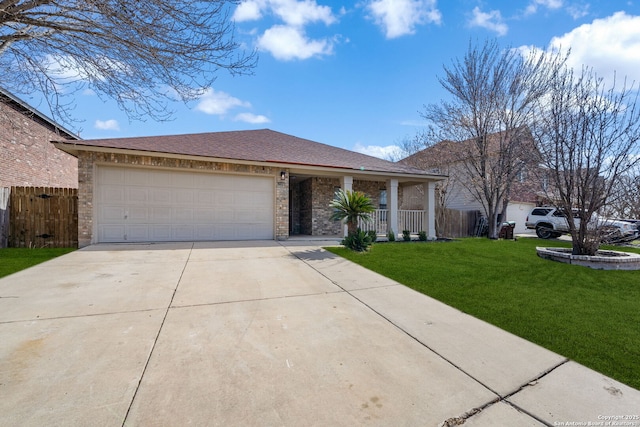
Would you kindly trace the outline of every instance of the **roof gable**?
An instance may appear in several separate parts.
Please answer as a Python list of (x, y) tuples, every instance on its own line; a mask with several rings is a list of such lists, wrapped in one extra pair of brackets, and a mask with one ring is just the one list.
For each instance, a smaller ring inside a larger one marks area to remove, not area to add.
[[(480, 149), (475, 146), (477, 139), (472, 138), (462, 141), (458, 141), (444, 140), (434, 144), (399, 161), (399, 163), (413, 167), (426, 169), (427, 168), (435, 169), (461, 162), (478, 155)], [(505, 131), (492, 133), (487, 135), (487, 149), (490, 156), (496, 154), (500, 151), (501, 142), (504, 142), (506, 138), (517, 138), (524, 143), (523, 148), (521, 151), (525, 153), (535, 149), (531, 133), (527, 127), (523, 127), (514, 130), (510, 135)]]

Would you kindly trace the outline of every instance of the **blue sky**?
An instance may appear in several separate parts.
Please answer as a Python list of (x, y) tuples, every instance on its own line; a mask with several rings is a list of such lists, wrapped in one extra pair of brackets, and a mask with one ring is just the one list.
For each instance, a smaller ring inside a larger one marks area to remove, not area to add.
[(76, 125), (84, 139), (224, 131), (267, 128), (347, 149), (383, 157), (405, 137), (413, 135), (425, 124), (419, 113), (423, 106), (448, 97), (437, 81), (444, 65), (464, 55), (470, 42), (496, 37), (504, 47), (534, 46), (545, 50), (553, 45), (572, 48), (572, 65), (592, 65), (601, 76), (609, 77), (615, 72), (640, 82), (640, 1), (601, 0), (526, 0), (520, 1), (478, 0), (330, 0), (245, 0), (232, 12), (236, 25), (236, 39), (248, 49), (258, 49), (260, 57), (253, 76), (233, 77), (221, 72), (212, 89), (188, 106), (178, 102), (170, 106), (176, 112), (171, 122), (131, 121), (111, 102), (102, 102), (92, 93), (77, 95), (74, 116), (82, 122)]

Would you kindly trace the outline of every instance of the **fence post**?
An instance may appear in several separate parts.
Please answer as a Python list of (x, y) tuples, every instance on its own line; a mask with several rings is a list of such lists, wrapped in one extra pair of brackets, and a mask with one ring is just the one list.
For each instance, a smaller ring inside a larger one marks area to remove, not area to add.
[(11, 189), (6, 187), (0, 187), (0, 248), (4, 248), (8, 247), (9, 228), (10, 214), (10, 199)]

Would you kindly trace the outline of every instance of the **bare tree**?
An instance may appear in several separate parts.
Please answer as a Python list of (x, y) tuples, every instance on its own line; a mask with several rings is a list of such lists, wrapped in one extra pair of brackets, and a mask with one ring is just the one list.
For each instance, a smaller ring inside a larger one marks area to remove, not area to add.
[[(448, 217), (445, 210), (449, 207), (450, 203), (457, 194), (457, 190), (461, 184), (458, 180), (464, 175), (464, 171), (460, 167), (459, 159), (455, 151), (451, 149), (452, 141), (442, 141), (437, 144), (431, 144), (428, 132), (423, 130), (418, 132), (411, 138), (405, 138), (400, 145), (400, 149), (405, 156), (400, 162), (410, 166), (447, 176), (447, 178), (436, 183), (436, 215), (435, 219), (437, 234), (443, 236), (448, 228)], [(424, 149), (429, 149), (425, 156)], [(418, 186), (420, 192), (423, 187)]]
[(13, 93), (25, 95), (41, 94), (48, 104), (53, 116), (65, 122), (70, 122), (73, 103), (65, 96), (79, 90), (90, 89), (102, 96), (113, 98), (130, 117), (136, 119), (147, 117), (162, 120), (171, 117), (166, 105), (176, 99), (191, 101), (214, 82), (217, 72), (224, 69), (234, 74), (252, 72), (256, 59), (255, 52), (243, 53), (233, 39), (233, 26), (229, 18), (229, 7), (234, 4), (234, 0), (144, 0), (0, 0), (0, 74), (4, 87)]
[(610, 200), (608, 204), (605, 208), (605, 215), (619, 218), (640, 219), (640, 175), (635, 174), (625, 174), (620, 177), (617, 185), (613, 188)]
[(617, 183), (612, 188), (607, 206), (604, 207), (603, 214), (610, 217), (633, 219), (640, 219), (640, 165), (637, 165), (633, 170), (619, 176)]
[(550, 76), (560, 67), (564, 60), (559, 54), (550, 55), (540, 52), (532, 52), (525, 56), (513, 49), (503, 49), (494, 41), (487, 41), (480, 47), (470, 44), (464, 58), (455, 60), (450, 67), (444, 66), (444, 77), (439, 78), (439, 82), (452, 96), (452, 100), (425, 106), (422, 116), (429, 122), (431, 139), (456, 141), (461, 145), (455, 150), (457, 159), (463, 167), (463, 173), (459, 180), (482, 206), (488, 220), (489, 238), (497, 238), (499, 230), (498, 223), (499, 214), (505, 217), (512, 184), (534, 152), (527, 126), (534, 118), (536, 102), (548, 92)]
[[(583, 68), (581, 72), (566, 68), (554, 75), (549, 96), (538, 100), (538, 113), (532, 129), (538, 143), (544, 173), (549, 179), (549, 199), (565, 211), (572, 237), (574, 255), (594, 255), (601, 242), (603, 223), (594, 219), (594, 214), (602, 210), (616, 194), (616, 189), (623, 185), (629, 174), (640, 162), (640, 110), (637, 105), (638, 93), (633, 86), (616, 88), (615, 83), (610, 87), (589, 68)], [(581, 220), (575, 221), (574, 215)]]

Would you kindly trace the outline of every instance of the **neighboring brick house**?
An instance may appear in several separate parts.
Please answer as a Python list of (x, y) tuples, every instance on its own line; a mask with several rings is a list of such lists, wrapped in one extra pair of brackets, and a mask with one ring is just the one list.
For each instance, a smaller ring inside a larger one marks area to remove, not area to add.
[[(483, 205), (468, 188), (469, 181), (469, 173), (464, 164), (465, 159), (474, 151), (470, 147), (474, 140), (467, 140), (462, 142), (448, 141), (441, 141), (400, 161), (400, 163), (435, 173), (440, 173), (448, 176), (447, 180), (440, 182), (438, 190), (438, 200), (445, 208), (464, 211), (479, 211), (485, 215)], [(520, 169), (511, 185), (510, 197), (507, 209), (507, 217), (504, 221), (515, 221), (516, 225), (515, 232), (526, 232), (525, 221), (528, 214), (533, 207), (537, 206), (544, 197), (544, 190), (536, 172), (538, 167), (535, 154), (535, 146), (529, 132), (523, 132), (524, 138)], [(489, 151), (495, 153), (498, 149), (498, 134), (493, 134), (489, 137)]]
[(55, 148), (51, 141), (61, 139), (71, 141), (79, 140), (78, 136), (69, 131), (8, 92), (0, 88), (0, 187), (23, 186), (36, 186), (78, 188), (76, 158)]
[[(398, 234), (406, 227), (414, 226), (413, 232), (426, 231), (429, 238), (435, 238), (434, 205), (435, 184), (442, 176), (373, 157), (266, 129), (260, 130), (79, 141), (62, 140), (54, 143), (59, 149), (78, 157), (79, 193), (79, 246), (103, 242), (145, 242), (168, 241), (282, 239), (297, 235), (318, 236), (342, 236), (346, 227), (330, 219), (332, 211), (329, 205), (337, 189), (358, 190), (369, 195), (378, 208), (377, 213), (384, 226)], [(406, 213), (400, 209), (404, 187), (420, 185), (427, 196), (418, 208)]]

